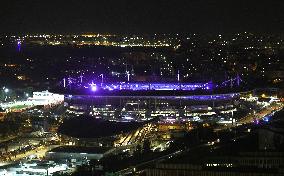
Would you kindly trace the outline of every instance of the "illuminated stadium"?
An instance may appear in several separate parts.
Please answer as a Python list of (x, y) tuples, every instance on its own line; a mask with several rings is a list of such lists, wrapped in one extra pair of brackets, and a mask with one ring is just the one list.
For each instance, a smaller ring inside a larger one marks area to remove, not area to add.
[[(146, 121), (158, 117), (184, 118), (189, 119), (194, 119), (194, 117), (202, 117), (217, 116), (221, 113), (226, 114), (236, 110), (233, 104), (234, 101), (239, 99), (240, 95), (239, 91), (237, 90), (240, 85), (240, 79), (238, 78), (233, 79), (217, 84), (211, 81), (195, 83), (175, 82), (104, 82), (104, 80), (85, 80), (81, 77), (77, 79), (69, 77), (70, 78), (64, 78), (54, 92), (65, 95), (65, 103), (68, 104), (68, 108), (67, 113), (71, 116), (79, 116), (86, 115), (107, 120), (123, 122), (136, 121)], [(231, 86), (231, 90), (227, 88)]]
[(233, 97), (236, 95), (231, 92), (237, 92), (240, 87), (240, 83), (242, 80), (237, 76), (236, 78), (225, 81), (221, 83), (213, 83), (212, 81), (202, 82), (180, 82), (180, 79), (176, 82), (133, 82), (129, 81), (129, 79), (125, 82), (105, 82), (103, 75), (100, 75), (102, 79), (101, 80), (93, 79), (87, 79), (82, 76), (78, 78), (71, 78), (73, 77), (64, 78), (53, 91), (59, 93), (66, 95), (79, 96), (136, 96), (140, 97), (149, 96), (157, 96), (173, 98), (176, 96), (186, 96), (178, 98), (195, 99), (205, 100), (212, 99), (224, 99)]
[[(239, 91), (227, 91), (229, 86), (236, 89), (239, 83), (237, 79), (228, 81), (220, 84), (213, 83), (212, 81), (195, 83), (175, 82), (107, 82), (95, 80), (82, 81), (82, 79), (74, 79), (69, 77), (61, 82), (54, 92), (65, 95), (65, 104), (67, 108), (66, 114), (68, 118), (64, 123), (69, 125), (62, 125), (60, 128), (61, 133), (76, 137), (80, 137), (81, 133), (91, 137), (100, 137), (104, 135), (95, 136), (98, 132), (91, 135), (85, 127), (90, 127), (91, 129), (98, 128), (93, 125), (100, 121), (106, 123), (106, 127), (102, 128), (107, 129), (109, 125), (113, 124), (117, 126), (122, 125), (120, 132), (125, 128), (123, 123), (143, 125), (157, 120), (166, 123), (173, 123), (173, 121), (180, 123), (185, 123), (193, 121), (198, 122), (215, 119), (217, 122), (220, 118), (229, 119), (234, 112), (237, 111), (235, 104), (240, 99), (240, 95)], [(71, 133), (73, 129), (83, 129), (75, 134)], [(109, 135), (117, 134), (117, 132), (113, 132)]]
[(100, 89), (112, 91), (113, 90), (129, 90), (133, 91), (150, 90), (178, 90), (193, 91), (199, 89), (205, 90), (209, 90), (212, 89), (212, 83), (131, 83), (122, 82), (118, 83), (111, 83), (101, 84), (98, 86), (95, 84), (94, 83), (90, 84), (90, 86), (91, 90), (96, 91), (97, 87), (101, 88)]

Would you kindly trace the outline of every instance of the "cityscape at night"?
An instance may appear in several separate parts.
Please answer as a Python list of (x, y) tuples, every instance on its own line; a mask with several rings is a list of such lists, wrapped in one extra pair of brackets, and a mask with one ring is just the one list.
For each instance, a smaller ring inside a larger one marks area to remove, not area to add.
[(264, 3), (254, 0), (250, 2), (242, 1), (209, 0), (199, 1), (189, 0), (141, 2), (134, 2), (126, 0), (96, 2), (90, 1), (61, 1), (55, 2), (27, 0), (22, 2), (5, 1), (0, 8), (0, 176), (133, 176), (279, 176), (284, 175), (284, 35), (284, 2), (278, 1)]

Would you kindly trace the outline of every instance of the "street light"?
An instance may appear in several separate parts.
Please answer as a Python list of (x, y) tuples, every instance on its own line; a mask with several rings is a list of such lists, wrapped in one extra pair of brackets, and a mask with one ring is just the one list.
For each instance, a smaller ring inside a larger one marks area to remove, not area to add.
[(5, 93), (8, 93), (9, 91), (8, 87), (7, 89), (6, 87), (4, 90)]

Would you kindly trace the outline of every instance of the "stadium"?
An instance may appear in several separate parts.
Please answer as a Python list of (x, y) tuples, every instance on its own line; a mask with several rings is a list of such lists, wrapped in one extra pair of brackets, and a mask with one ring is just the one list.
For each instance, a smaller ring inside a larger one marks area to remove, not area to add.
[[(112, 82), (96, 81), (92, 80), (84, 81), (82, 77), (78, 79), (69, 77), (63, 79), (59, 86), (52, 91), (60, 94), (64, 94), (65, 98), (65, 102), (68, 107), (67, 111), (70, 116), (88, 115), (97, 118), (101, 118), (107, 120), (124, 122), (135, 121), (146, 121), (158, 117), (162, 117), (181, 118), (191, 120), (196, 116), (201, 117), (217, 116), (220, 114), (227, 114), (235, 111), (234, 102), (238, 100), (240, 96), (240, 91), (244, 89), (240, 84), (241, 80), (239, 77), (217, 84), (211, 81), (194, 83), (176, 82)], [(226, 88), (231, 86), (231, 90)]]

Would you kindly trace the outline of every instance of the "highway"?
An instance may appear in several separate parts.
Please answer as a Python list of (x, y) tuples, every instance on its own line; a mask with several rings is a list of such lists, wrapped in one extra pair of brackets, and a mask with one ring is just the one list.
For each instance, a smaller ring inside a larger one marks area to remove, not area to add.
[(278, 103), (274, 105), (270, 105), (262, 109), (260, 112), (252, 113), (239, 120), (238, 123), (243, 124), (249, 123), (253, 122), (254, 119), (261, 119), (275, 111), (281, 110), (284, 106), (282, 103)]

